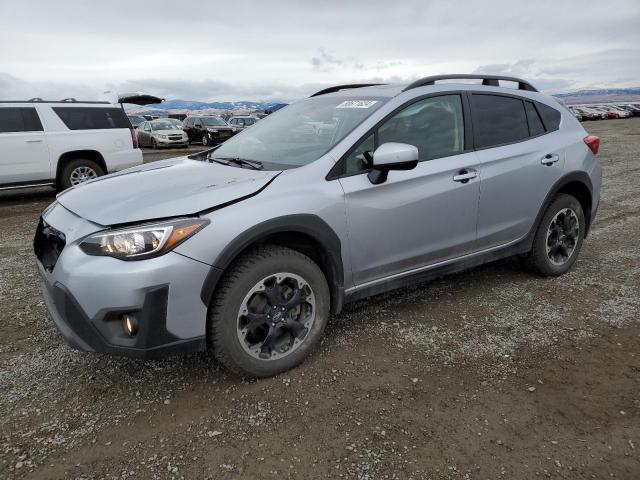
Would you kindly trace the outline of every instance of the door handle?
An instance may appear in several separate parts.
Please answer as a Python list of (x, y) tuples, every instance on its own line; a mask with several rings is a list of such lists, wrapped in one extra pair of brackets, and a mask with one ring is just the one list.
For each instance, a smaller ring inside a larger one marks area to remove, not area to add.
[(550, 166), (555, 163), (559, 161), (559, 155), (555, 154), (546, 154), (541, 160), (541, 164), (548, 166)]
[(26, 143), (38, 143), (42, 142), (42, 139), (38, 139), (34, 140), (26, 140)]
[(466, 183), (471, 179), (476, 178), (478, 174), (477, 171), (469, 169), (463, 169), (458, 172), (458, 174), (453, 176), (453, 180), (457, 182)]

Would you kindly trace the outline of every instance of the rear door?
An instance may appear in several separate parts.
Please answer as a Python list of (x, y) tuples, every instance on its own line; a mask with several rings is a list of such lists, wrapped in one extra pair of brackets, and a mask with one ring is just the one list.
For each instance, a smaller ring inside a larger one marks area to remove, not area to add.
[[(476, 237), (477, 208), (480, 185), (477, 157), (465, 140), (465, 124), (462, 96), (456, 93), (429, 97), (414, 102), (399, 111), (359, 143), (354, 150), (341, 160), (343, 169), (340, 181), (345, 193), (354, 282), (360, 285), (469, 253), (473, 248)], [(418, 148), (420, 161), (415, 169), (407, 171), (390, 171), (386, 182), (374, 186), (368, 178), (370, 156), (378, 146), (388, 142), (410, 143)], [(458, 178), (461, 173), (470, 174), (467, 179)]]
[(35, 107), (0, 107), (0, 187), (16, 184), (44, 183), (50, 181), (52, 177), (49, 153), (41, 121)]
[(565, 157), (562, 139), (558, 130), (561, 116), (560, 112), (549, 106), (513, 95), (471, 93), (470, 99), (473, 121), (474, 141), (478, 158), (482, 166), (482, 185), (478, 215), (478, 249), (485, 249), (511, 243), (526, 236), (533, 225), (540, 208), (553, 184), (562, 176)]

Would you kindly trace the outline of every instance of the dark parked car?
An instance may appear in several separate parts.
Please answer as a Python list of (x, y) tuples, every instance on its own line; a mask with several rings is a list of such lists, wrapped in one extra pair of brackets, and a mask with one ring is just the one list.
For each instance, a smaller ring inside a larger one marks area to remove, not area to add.
[(188, 134), (189, 143), (196, 142), (202, 142), (203, 146), (217, 145), (232, 137), (238, 131), (225, 122), (222, 118), (214, 116), (189, 116), (183, 122), (183, 130)]

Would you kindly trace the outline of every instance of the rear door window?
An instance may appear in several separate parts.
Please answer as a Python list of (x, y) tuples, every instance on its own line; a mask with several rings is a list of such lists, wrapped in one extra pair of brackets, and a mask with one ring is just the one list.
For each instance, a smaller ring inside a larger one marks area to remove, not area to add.
[(536, 107), (538, 110), (543, 121), (547, 131), (550, 132), (560, 129), (559, 128), (561, 117), (561, 113), (557, 110), (551, 107), (541, 103), (536, 102)]
[(40, 120), (35, 108), (31, 107), (11, 107), (9, 108), (0, 108), (0, 133), (30, 132), (43, 131), (43, 128)]
[(471, 99), (475, 142), (476, 148), (482, 148), (507, 144), (523, 140), (529, 137), (529, 131), (524, 103), (521, 99), (512, 97), (484, 94), (473, 94)]
[(525, 106), (527, 117), (529, 124), (530, 136), (536, 136), (545, 133), (545, 129), (538, 113), (533, 103), (526, 101)]
[(115, 129), (122, 128), (131, 128), (131, 124), (124, 111), (120, 108), (81, 107), (53, 107), (54, 112), (58, 115), (65, 125), (71, 130)]

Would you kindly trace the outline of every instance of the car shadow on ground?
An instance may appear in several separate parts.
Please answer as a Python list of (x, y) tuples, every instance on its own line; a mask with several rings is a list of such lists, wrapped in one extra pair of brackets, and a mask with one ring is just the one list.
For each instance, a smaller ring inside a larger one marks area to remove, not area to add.
[(25, 202), (40, 201), (50, 199), (52, 202), (58, 192), (53, 187), (43, 187), (35, 189), (20, 189), (0, 191), (0, 202)]

